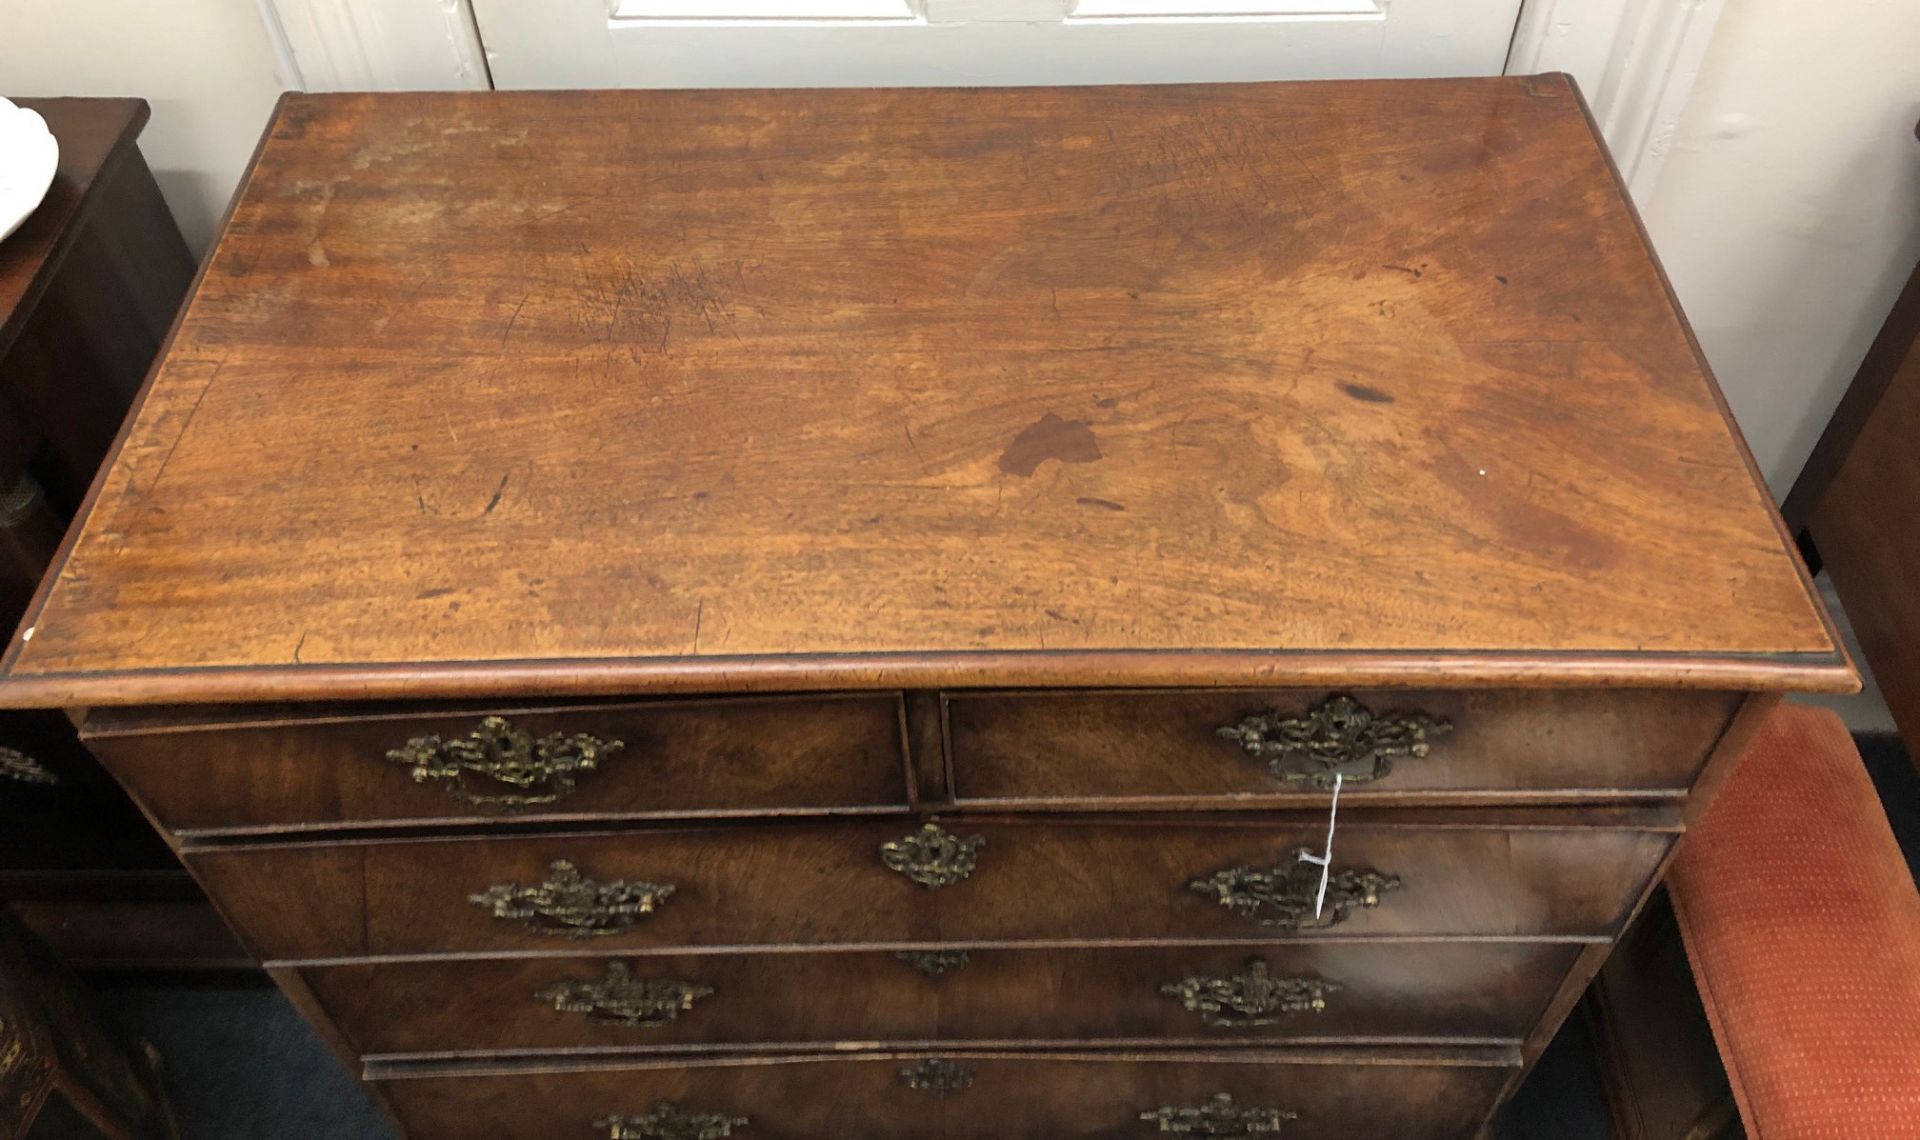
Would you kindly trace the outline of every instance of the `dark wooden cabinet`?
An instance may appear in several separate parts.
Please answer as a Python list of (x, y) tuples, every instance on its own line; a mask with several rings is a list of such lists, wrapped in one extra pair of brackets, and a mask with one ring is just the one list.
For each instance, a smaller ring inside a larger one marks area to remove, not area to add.
[(95, 1002), (57, 958), (10, 915), (0, 911), (0, 1140), (177, 1140), (177, 1130), (160, 1084), (155, 1057), (149, 1047), (109, 1028)]
[[(45, 119), (61, 147), (58, 172), (41, 205), (0, 246), (0, 628), (15, 629), (109, 448), (185, 294), (195, 266), (136, 143), (149, 112), (141, 99), (18, 99)], [(245, 961), (173, 856), (122, 792), (78, 743), (70, 720), (57, 711), (0, 711), (0, 898), (72, 963), (120, 968), (245, 967)]]
[(149, 812), (247, 945), (419, 1140), (437, 1137), (1109, 1137), (1167, 1134), (1473, 1137), (1563, 1020), (1761, 714), (1784, 693), (1855, 684), (1570, 82), (1547, 78), (1020, 91), (708, 92), (291, 96), (282, 102), (198, 288), (100, 491), (0, 673), (0, 703), (73, 709), (88, 744)]

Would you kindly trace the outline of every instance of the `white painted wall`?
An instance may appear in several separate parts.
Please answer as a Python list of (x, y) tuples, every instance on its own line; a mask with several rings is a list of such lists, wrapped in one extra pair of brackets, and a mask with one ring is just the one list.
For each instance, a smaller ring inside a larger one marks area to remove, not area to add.
[(1659, 180), (1639, 206), (1679, 296), (1775, 493), (1785, 495), (1920, 253), (1920, 144), (1913, 132), (1920, 115), (1920, 2), (1902, 0), (1728, 0), (1689, 101), (1679, 120)]
[(144, 97), (152, 106), (152, 118), (139, 142), (190, 246), (198, 253), (206, 246), (281, 90), (274, 56), (254, 0), (166, 0), (162, 3), (102, 4), (70, 0), (0, 0), (0, 95), (111, 95)]

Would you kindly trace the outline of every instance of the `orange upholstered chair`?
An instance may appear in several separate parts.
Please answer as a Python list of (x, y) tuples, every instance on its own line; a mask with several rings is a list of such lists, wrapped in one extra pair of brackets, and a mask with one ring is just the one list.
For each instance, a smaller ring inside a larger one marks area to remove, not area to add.
[(1787, 705), (1771, 716), (1677, 856), (1668, 884), (1686, 947), (1747, 1134), (1755, 1140), (1920, 1140), (1920, 898), (1851, 738), (1838, 718), (1825, 710)]

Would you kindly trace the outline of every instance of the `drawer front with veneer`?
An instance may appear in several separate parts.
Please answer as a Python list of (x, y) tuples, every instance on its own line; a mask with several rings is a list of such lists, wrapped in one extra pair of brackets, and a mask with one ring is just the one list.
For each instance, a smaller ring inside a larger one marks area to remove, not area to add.
[(1660, 827), (1505, 826), (1483, 817), (1457, 825), (1420, 824), (1377, 811), (1343, 820), (1323, 901), (1317, 868), (1300, 857), (1325, 842), (1324, 818), (1278, 812), (1273, 820), (1182, 823), (1085, 819), (906, 825), (904, 821), (669, 829), (641, 832), (218, 847), (188, 851), (187, 859), (258, 953), (282, 962), (437, 954), (572, 953), (586, 939), (602, 952), (683, 947), (938, 946), (943, 944), (1233, 941), (1337, 933), (1356, 936), (1603, 937), (1611, 934), (1671, 843), (1673, 831)]
[(1343, 796), (1359, 801), (1492, 802), (1683, 797), (1739, 704), (1739, 694), (1615, 690), (1310, 692), (1251, 690), (947, 695), (956, 801), (992, 806), (1244, 807), (1323, 802), (1339, 773)]
[(533, 706), (349, 717), (294, 713), (277, 719), (211, 721), (101, 709), (83, 732), (90, 746), (163, 824), (183, 835), (331, 826), (520, 819), (593, 819), (805, 814), (904, 809), (907, 803), (898, 694), (753, 697), (557, 707)]
[(404, 1075), (373, 1073), (412, 1140), (660, 1140), (703, 1136), (741, 1140), (820, 1140), (824, 1137), (887, 1137), (891, 1140), (1118, 1140), (1168, 1135), (1241, 1136), (1276, 1134), (1291, 1140), (1352, 1140), (1357, 1137), (1391, 1137), (1395, 1140), (1464, 1140), (1473, 1133), (1490, 1099), (1512, 1071), (1507, 1050), (1465, 1051), (1451, 1057), (1251, 1050), (1235, 1054), (1054, 1054), (908, 1053), (749, 1059), (678, 1059), (591, 1067), (483, 1068)]
[(864, 1041), (900, 1046), (928, 1043), (1226, 1043), (1282, 1040), (1519, 1041), (1573, 963), (1579, 944), (1421, 941), (1104, 948), (741, 953), (383, 963), (315, 967), (302, 971), (305, 983), (357, 1051), (371, 1057), (498, 1054), (555, 1050), (653, 1051), (729, 1045), (801, 1046)]

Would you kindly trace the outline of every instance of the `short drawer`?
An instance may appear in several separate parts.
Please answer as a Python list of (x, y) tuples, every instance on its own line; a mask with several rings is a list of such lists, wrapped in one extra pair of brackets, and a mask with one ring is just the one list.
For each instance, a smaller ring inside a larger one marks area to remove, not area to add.
[(798, 1047), (867, 1042), (902, 1048), (918, 1044), (1194, 1044), (1272, 1041), (1445, 1041), (1518, 1043), (1574, 963), (1579, 944), (1423, 941), (1292, 943), (1161, 947), (744, 953), (375, 963), (308, 968), (302, 978), (357, 1052), (372, 1057), (472, 1056), (560, 1050), (656, 1051), (715, 1046)]
[(1507, 1051), (1428, 1056), (1250, 1050), (1232, 1054), (1134, 1054), (897, 1053), (736, 1059), (675, 1059), (594, 1067), (460, 1070), (380, 1080), (380, 1087), (412, 1140), (604, 1140), (608, 1136), (735, 1136), (742, 1140), (819, 1140), (824, 1137), (886, 1137), (892, 1140), (1057, 1140), (1195, 1135), (1279, 1135), (1291, 1140), (1352, 1140), (1357, 1137), (1391, 1137), (1395, 1140), (1465, 1140), (1475, 1132), (1513, 1070)]
[(1243, 941), (1249, 938), (1329, 935), (1609, 936), (1673, 839), (1670, 830), (1551, 825), (1498, 827), (1485, 811), (1462, 825), (1415, 824), (1388, 810), (1343, 819), (1324, 909), (1312, 915), (1319, 874), (1297, 854), (1325, 842), (1323, 813), (1285, 813), (1257, 823), (1216, 818), (1196, 824), (1091, 820), (949, 822), (923, 829), (904, 821), (666, 829), (613, 833), (223, 847), (188, 852), (187, 861), (257, 953), (276, 961), (456, 954), (574, 953), (588, 939), (600, 952), (688, 947), (911, 947), (949, 944)]
[(89, 746), (164, 825), (186, 836), (263, 829), (517, 818), (582, 819), (787, 814), (906, 806), (899, 694), (882, 694), (677, 700), (564, 707), (524, 706), (359, 715), (296, 711), (277, 717), (234, 719), (191, 713), (164, 714), (100, 710), (83, 730)]
[(1740, 694), (1618, 690), (1438, 691), (1158, 691), (950, 694), (945, 698), (955, 797), (962, 804), (1002, 807), (1075, 805), (1126, 809), (1265, 806), (1324, 801), (1337, 771), (1345, 799), (1386, 803), (1406, 799), (1479, 803), (1684, 797), (1741, 700)]

